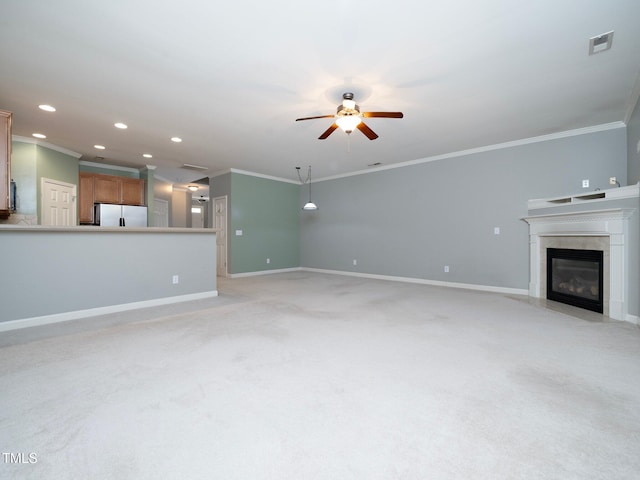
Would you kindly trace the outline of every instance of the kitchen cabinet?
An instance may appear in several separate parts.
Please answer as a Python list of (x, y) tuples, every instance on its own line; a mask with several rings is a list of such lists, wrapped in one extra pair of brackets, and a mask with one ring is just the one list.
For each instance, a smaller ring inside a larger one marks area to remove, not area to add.
[(100, 203), (121, 204), (121, 182), (119, 177), (108, 175), (94, 175), (94, 203)]
[(80, 224), (93, 224), (94, 222), (94, 175), (89, 173), (81, 172), (79, 174), (79, 193), (78, 197), (79, 221)]
[(144, 206), (144, 180), (131, 178), (127, 178), (121, 177), (121, 203), (124, 205), (129, 205)]
[(104, 203), (124, 205), (131, 205), (144, 206), (144, 180), (119, 176), (84, 172), (80, 172), (79, 177), (79, 222), (82, 224), (94, 224), (94, 203)]
[(11, 170), (10, 166), (11, 162), (11, 131), (12, 113), (0, 110), (0, 218), (8, 218), (11, 212), (10, 207), (10, 182)]

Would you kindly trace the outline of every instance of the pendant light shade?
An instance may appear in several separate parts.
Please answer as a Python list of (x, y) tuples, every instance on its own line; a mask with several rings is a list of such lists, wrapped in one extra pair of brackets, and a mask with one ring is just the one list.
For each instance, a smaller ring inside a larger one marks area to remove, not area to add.
[(296, 167), (297, 173), (300, 181), (303, 185), (307, 183), (309, 184), (309, 195), (308, 200), (302, 208), (303, 210), (308, 211), (313, 211), (318, 210), (318, 206), (311, 200), (311, 168), (309, 165), (308, 170), (308, 174), (306, 180), (302, 180), (300, 173), (300, 167)]

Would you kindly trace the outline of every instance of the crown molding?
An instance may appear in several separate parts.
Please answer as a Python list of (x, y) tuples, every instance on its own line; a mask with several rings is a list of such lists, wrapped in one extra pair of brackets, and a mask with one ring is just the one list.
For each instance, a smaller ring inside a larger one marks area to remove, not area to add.
[(575, 136), (577, 136), (622, 128), (626, 128), (626, 123), (619, 121), (604, 124), (539, 136), (465, 150), (419, 159), (378, 167), (373, 169), (361, 170), (349, 173), (313, 179), (317, 182), (342, 178), (358, 175), (368, 174), (391, 169), (399, 168), (446, 159), (461, 157), (469, 155), (514, 147), (543, 142)]
[(110, 170), (125, 171), (140, 174), (140, 169), (129, 167), (111, 165), (94, 162), (86, 161), (80, 161), (78, 165), (88, 166), (98, 168), (106, 169)]
[(275, 176), (267, 175), (249, 171), (234, 168), (231, 168), (216, 172), (209, 177), (211, 178), (231, 173), (235, 173), (250, 176), (271, 180), (299, 185), (299, 182), (297, 181)]
[(12, 135), (12, 140), (16, 142), (34, 144), (46, 148), (71, 156), (75, 158), (79, 158), (83, 155), (81, 154), (62, 147), (37, 139), (33, 138), (20, 136), (16, 135)]

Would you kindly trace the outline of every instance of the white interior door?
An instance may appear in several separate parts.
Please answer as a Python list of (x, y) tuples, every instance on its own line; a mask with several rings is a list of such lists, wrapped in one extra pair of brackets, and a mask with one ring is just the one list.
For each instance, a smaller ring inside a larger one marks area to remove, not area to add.
[(204, 208), (201, 206), (192, 206), (191, 210), (192, 216), (192, 228), (204, 228), (204, 212), (203, 214)]
[(153, 204), (154, 208), (153, 215), (153, 227), (163, 227), (165, 228), (169, 226), (169, 201), (157, 198), (154, 198), (154, 202)]
[(41, 187), (41, 196), (42, 200), (41, 209), (42, 215), (41, 224), (52, 226), (76, 226), (76, 185), (45, 178), (42, 178)]
[(225, 277), (227, 276), (227, 196), (214, 198), (214, 227), (217, 231), (216, 236), (217, 275)]

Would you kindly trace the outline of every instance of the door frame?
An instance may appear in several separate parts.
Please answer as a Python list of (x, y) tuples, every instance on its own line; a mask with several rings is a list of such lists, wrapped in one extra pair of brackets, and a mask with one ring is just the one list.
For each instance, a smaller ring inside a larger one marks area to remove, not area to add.
[(228, 270), (228, 202), (228, 195), (223, 195), (225, 196), (213, 197), (211, 206), (213, 211), (212, 226), (213, 228), (217, 228), (216, 216), (217, 214), (217, 207), (219, 200), (224, 202), (223, 232), (224, 244), (224, 259), (225, 261), (224, 270), (220, 270), (220, 262), (217, 253), (220, 237), (217, 231), (216, 234), (216, 272), (217, 276), (227, 277), (229, 273)]

